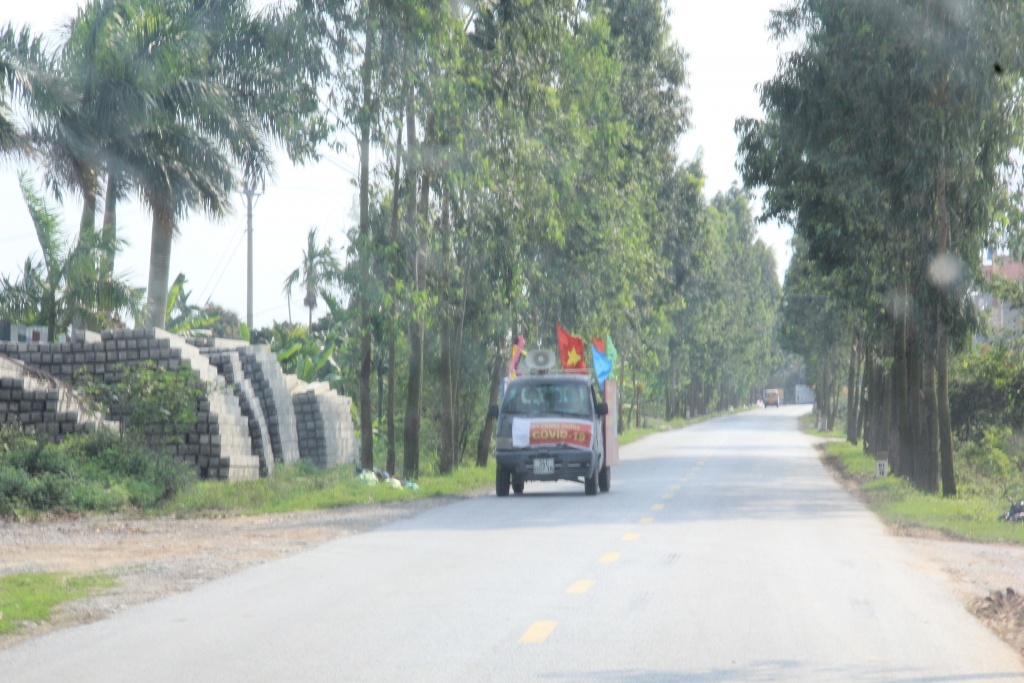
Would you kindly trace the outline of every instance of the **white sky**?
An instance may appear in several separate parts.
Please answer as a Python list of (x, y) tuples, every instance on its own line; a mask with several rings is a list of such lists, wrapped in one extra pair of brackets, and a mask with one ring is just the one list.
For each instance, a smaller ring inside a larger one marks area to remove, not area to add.
[[(769, 11), (782, 4), (782, 0), (669, 0), (674, 37), (688, 53), (693, 127), (679, 142), (680, 158), (690, 159), (703, 147), (708, 197), (738, 181), (734, 120), (740, 116), (761, 116), (754, 86), (774, 75), (778, 54), (765, 29)], [(258, 328), (288, 317), (282, 282), (299, 263), (308, 228), (314, 225), (338, 244), (344, 244), (347, 231), (353, 225), (354, 173), (358, 166), (354, 144), (346, 154), (304, 167), (293, 167), (281, 153), (276, 177), (256, 204), (254, 215), (254, 322)], [(244, 321), (246, 304), (245, 206), (241, 197), (236, 198), (234, 213), (217, 222), (196, 214), (181, 222), (181, 237), (173, 244), (170, 274), (185, 273), (196, 304), (209, 300), (236, 311)], [(0, 273), (15, 276), (28, 255), (39, 253), (33, 226), (18, 189), (16, 166), (9, 161), (0, 168)], [(151, 224), (149, 214), (136, 201), (118, 206), (118, 231), (130, 245), (119, 255), (116, 268), (138, 286), (147, 286)], [(79, 6), (79, 0), (36, 0), (16, 3), (6, 0), (0, 10), (0, 23), (30, 24), (38, 31), (52, 31)], [(760, 227), (761, 238), (775, 250), (781, 276), (789, 259), (790, 229), (768, 224)], [(62, 207), (65, 231), (77, 233), (81, 212), (81, 201), (70, 197)], [(300, 295), (293, 297), (293, 319), (306, 319)]]

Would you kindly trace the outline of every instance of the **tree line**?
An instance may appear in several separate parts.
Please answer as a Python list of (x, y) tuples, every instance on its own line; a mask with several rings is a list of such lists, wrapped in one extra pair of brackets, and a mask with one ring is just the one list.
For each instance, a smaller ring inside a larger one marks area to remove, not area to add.
[[(355, 147), (359, 157), (357, 217), (342, 254), (314, 231), (295, 237), (307, 243), (301, 266), (282, 284), (289, 298), (298, 289), (309, 312), (307, 323), (253, 332), (255, 340), (273, 344), (288, 368), (308, 380), (325, 379), (355, 398), (361, 430), (361, 463), (416, 476), (425, 452), (433, 468), (448, 473), (474, 450), (476, 463), (485, 464), (492, 438), (485, 407), (496, 398), (512, 340), (522, 333), (532, 345), (553, 346), (555, 322), (585, 337), (611, 335), (620, 351), (618, 373), (627, 388), (623, 420), (644, 414), (674, 418), (749, 403), (777, 357), (771, 338), (780, 291), (770, 250), (757, 240), (746, 194), (739, 187), (706, 201), (700, 159), (679, 163), (675, 142), (690, 126), (685, 52), (672, 39), (663, 0), (553, 0), (450, 3), (433, 0), (301, 0), (254, 13), (245, 0), (91, 0), (67, 25), (55, 50), (27, 29), (8, 27), (0, 38), (1, 92), (0, 151), (42, 163), (46, 188), (59, 199), (72, 193), (84, 203), (78, 240), (103, 239), (94, 262), (96, 273), (112, 273), (117, 249), (116, 207), (126, 196), (138, 197), (153, 214), (153, 237), (145, 314), (99, 300), (92, 306), (107, 325), (137, 314), (151, 325), (165, 327), (171, 246), (181, 217), (194, 210), (222, 216), (235, 193), (273, 175), (272, 144), (282, 144), (296, 163), (317, 158), (317, 149)], [(29, 124), (22, 127), (9, 106), (26, 110)], [(328, 313), (312, 318), (321, 301)]]
[(983, 283), (980, 254), (983, 247), (1020, 253), (1019, 151), (1021, 144), (1022, 5), (1001, 0), (856, 2), (843, 0), (798, 0), (772, 14), (771, 27), (778, 40), (798, 38), (801, 45), (782, 62), (776, 76), (759, 87), (766, 118), (737, 120), (743, 177), (750, 186), (764, 189), (765, 215), (782, 219), (794, 226), (794, 257), (786, 277), (778, 332), (783, 347), (804, 357), (817, 390), (815, 411), (821, 425), (831, 429), (841, 411), (842, 389), (848, 389), (845, 409), (848, 440), (855, 443), (863, 436), (868, 452), (886, 454), (893, 471), (926, 491), (956, 495), (949, 390), (950, 354), (968, 350), (981, 324), (971, 296)]

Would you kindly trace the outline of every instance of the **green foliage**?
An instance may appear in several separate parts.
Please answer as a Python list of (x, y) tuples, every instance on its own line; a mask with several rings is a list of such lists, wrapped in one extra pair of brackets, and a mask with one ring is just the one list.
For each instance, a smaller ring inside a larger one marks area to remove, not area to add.
[(71, 576), (61, 573), (18, 573), (0, 576), (0, 634), (16, 633), (20, 630), (21, 622), (36, 622), (49, 620), (52, 608), (64, 602), (95, 594), (99, 589), (118, 585), (115, 579), (102, 573), (82, 576)]
[(161, 367), (150, 361), (132, 366), (114, 364), (109, 368), (115, 379), (109, 383), (96, 380), (87, 372), (76, 373), (76, 389), (102, 412), (122, 422), (125, 431), (140, 435), (151, 434), (163, 435), (172, 442), (180, 441), (180, 434), (186, 433), (196, 421), (196, 404), (205, 397), (205, 389), (189, 368), (182, 367), (174, 370)]
[(21, 172), (19, 179), (22, 193), (35, 227), (42, 257), (38, 264), (30, 257), (26, 260), (19, 278), (13, 281), (9, 276), (0, 276), (0, 317), (19, 323), (47, 326), (52, 341), (74, 321), (96, 330), (123, 324), (123, 318), (141, 319), (142, 290), (131, 287), (125, 280), (105, 271), (100, 265), (107, 255), (121, 250), (123, 243), (105, 235), (85, 234), (70, 243), (60, 227), (57, 213), (38, 192), (26, 174)]
[(124, 437), (105, 431), (78, 437), (69, 437), (59, 444), (38, 441), (6, 426), (0, 433), (0, 515), (7, 516), (56, 511), (113, 511), (137, 508), (149, 508), (190, 487), (195, 481), (194, 471), (188, 466), (177, 462), (170, 456), (147, 448), (139, 437), (130, 434)]
[(953, 431), (962, 440), (980, 440), (992, 429), (1012, 428), (1019, 429), (1024, 425), (1024, 351), (1018, 346), (1003, 343), (980, 347), (957, 357), (950, 363), (950, 378), (949, 389), (951, 422)]
[[(214, 332), (213, 336), (217, 336), (214, 330), (208, 329), (220, 321), (221, 313), (190, 304), (188, 300), (192, 292), (183, 289), (187, 281), (183, 272), (178, 274), (168, 293), (166, 307), (166, 324), (165, 329), (170, 332), (188, 337), (203, 333)], [(234, 326), (227, 327), (233, 330)]]

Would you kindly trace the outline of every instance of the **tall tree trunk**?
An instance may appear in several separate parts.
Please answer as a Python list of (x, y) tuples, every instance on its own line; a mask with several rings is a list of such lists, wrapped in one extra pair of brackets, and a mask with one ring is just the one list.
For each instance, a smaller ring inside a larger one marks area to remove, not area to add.
[[(424, 328), (420, 311), (413, 311), (409, 325), (409, 340), (410, 350), (404, 426), (403, 453), (403, 473), (406, 478), (417, 477), (419, 470), (419, 444), (421, 412)], [(418, 226), (416, 182), (418, 165), (415, 161), (416, 141), (416, 121), (414, 109), (414, 95), (411, 88), (407, 99), (406, 116), (407, 150), (408, 158), (406, 176), (408, 197), (407, 220), (412, 242), (412, 263), (414, 292), (423, 291), (425, 280), (425, 265), (422, 260)], [(429, 191), (428, 179), (424, 173), (423, 180), (424, 194)]]
[(460, 402), (461, 369), (461, 354), (468, 297), (469, 279), (471, 267), (467, 266), (464, 270), (464, 276), (462, 286), (462, 300), (453, 338), (453, 347), (451, 356), (452, 368), (451, 373), (452, 381), (453, 438), (455, 442), (455, 467), (461, 466), (461, 461), (468, 437), (468, 424), (463, 428), (463, 417)]
[(907, 412), (909, 417), (910, 439), (907, 445), (907, 452), (912, 454), (908, 475), (916, 487), (923, 490), (924, 473), (924, 466), (921, 446), (924, 440), (922, 427), (923, 405), (921, 398), (922, 372), (921, 343), (912, 324), (907, 325)]
[(859, 405), (857, 399), (857, 379), (859, 372), (859, 357), (856, 337), (854, 337), (850, 346), (850, 358), (847, 381), (847, 438), (848, 442), (855, 445), (858, 441), (857, 432), (858, 410)]
[(166, 207), (153, 207), (153, 217), (147, 305), (147, 323), (149, 327), (164, 328), (165, 324), (172, 240), (175, 226), (172, 210)]
[(97, 189), (93, 186), (83, 189), (83, 210), (80, 225), (80, 236), (84, 237), (95, 235), (95, 224), (97, 205)]
[(386, 419), (387, 441), (387, 453), (386, 470), (391, 476), (396, 474), (395, 414), (395, 394), (396, 372), (395, 334), (391, 334), (388, 341), (387, 351), (388, 365)]
[[(360, 164), (359, 191), (359, 226), (360, 246), (368, 252), (359, 254), (364, 275), (368, 277), (371, 267), (369, 236), (370, 230), (369, 207), (369, 161), (372, 106), (371, 96), (375, 30), (373, 23), (372, 3), (367, 3), (365, 22), (365, 41), (362, 68), (362, 103), (359, 119), (360, 138), (359, 142)], [(361, 463), (364, 468), (373, 468), (373, 409), (371, 392), (372, 350), (371, 322), (368, 302), (360, 301), (363, 332), (361, 343), (361, 360), (358, 373), (361, 438)], [(311, 326), (312, 306), (310, 312), (310, 328)]]
[(888, 447), (890, 470), (899, 477), (902, 473), (903, 467), (901, 462), (905, 455), (901, 450), (900, 419), (899, 382), (894, 362), (894, 370), (891, 374), (887, 387), (889, 403), (888, 418), (889, 423), (888, 440)]
[[(953, 459), (951, 426), (948, 389), (948, 341), (943, 315), (943, 306), (939, 303), (936, 317), (936, 381), (937, 423), (941, 469), (942, 491), (944, 496), (955, 496), (957, 489)], [(937, 196), (939, 232), (938, 249), (940, 256), (947, 253), (950, 245), (950, 226), (946, 195), (946, 178), (945, 159), (943, 154), (940, 164)]]
[(930, 352), (926, 350), (922, 355), (922, 378), (924, 418), (922, 425), (923, 434), (921, 439), (922, 457), (922, 489), (930, 493), (936, 493), (939, 489), (938, 423), (937, 416), (937, 407), (935, 387), (935, 364)]
[(617, 399), (618, 405), (617, 428), (619, 435), (625, 430), (625, 424), (623, 420), (624, 406), (623, 386), (625, 385), (625, 369), (624, 354), (620, 354), (619, 358), (620, 362), (620, 370), (619, 374), (621, 386), (618, 389), (618, 395)]
[(116, 252), (114, 247), (117, 238), (116, 209), (119, 179), (115, 173), (111, 172), (108, 176), (105, 197), (102, 232), (102, 236), (105, 243), (111, 245), (110, 249), (105, 252), (101, 265), (103, 275), (108, 278), (112, 277)]
[[(896, 462), (898, 466), (896, 473), (900, 476), (911, 476), (913, 469), (913, 452), (910, 446), (912, 442), (908, 398), (907, 338), (906, 331), (907, 324), (904, 311), (897, 315), (895, 327), (893, 373), (895, 380), (894, 414), (896, 418), (898, 438), (897, 443), (898, 458)], [(891, 451), (894, 444), (890, 444)]]
[[(388, 382), (386, 413), (387, 451), (385, 470), (392, 476), (397, 474), (395, 430), (396, 356), (396, 339), (398, 327), (397, 308), (393, 303), (391, 311), (396, 318), (392, 323), (387, 346)], [(399, 211), (398, 206), (400, 191), (402, 152), (402, 128), (400, 124), (397, 129), (395, 152), (389, 243), (393, 247), (399, 243)], [(396, 276), (398, 265), (392, 251), (392, 256), (389, 260), (388, 289), (394, 299)]]
[(863, 439), (865, 444), (865, 450), (868, 445), (868, 434), (870, 415), (868, 404), (867, 394), (870, 389), (870, 383), (873, 371), (871, 348), (865, 340), (864, 347), (864, 357), (863, 368), (859, 385), (858, 398), (857, 402), (859, 407), (858, 414), (857, 436)]
[[(488, 415), (481, 430), (477, 444), (477, 455), (476, 464), (480, 467), (486, 467), (496, 419)], [(489, 405), (497, 404), (499, 400), (500, 389), (504, 359), (500, 342), (497, 345), (497, 349), (492, 367), (490, 378)]]
[(451, 345), (451, 322), (444, 318), (439, 324), (440, 332), (440, 363), (441, 385), (440, 389), (441, 447), (439, 462), (439, 469), (441, 474), (446, 474), (452, 471), (454, 464), (454, 433), (452, 416)]

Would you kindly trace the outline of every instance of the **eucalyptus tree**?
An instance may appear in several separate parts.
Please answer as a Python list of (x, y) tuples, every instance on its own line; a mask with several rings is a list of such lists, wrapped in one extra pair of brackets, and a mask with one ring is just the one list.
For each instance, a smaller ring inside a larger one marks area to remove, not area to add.
[[(766, 189), (767, 214), (787, 217), (807, 245), (807, 257), (824, 276), (839, 272), (847, 287), (844, 298), (855, 311), (850, 319), (886, 325), (891, 333), (899, 470), (923, 489), (937, 489), (936, 449), (940, 451), (943, 493), (955, 494), (946, 384), (948, 347), (964, 342), (973, 327), (966, 286), (978, 276), (977, 252), (993, 239), (1013, 162), (1011, 151), (1020, 144), (1020, 101), (1014, 80), (1000, 77), (997, 71), (1019, 73), (1020, 5), (986, 0), (951, 4), (923, 0), (871, 3), (801, 0), (774, 15), (773, 25), (780, 38), (804, 33), (804, 44), (783, 63), (779, 74), (761, 88), (766, 121), (739, 121), (745, 180)], [(876, 314), (880, 305), (890, 314), (888, 324)], [(1008, 65), (994, 69), (993, 55)], [(878, 338), (870, 329), (859, 336)]]

